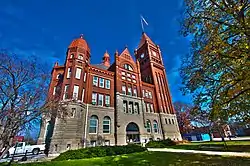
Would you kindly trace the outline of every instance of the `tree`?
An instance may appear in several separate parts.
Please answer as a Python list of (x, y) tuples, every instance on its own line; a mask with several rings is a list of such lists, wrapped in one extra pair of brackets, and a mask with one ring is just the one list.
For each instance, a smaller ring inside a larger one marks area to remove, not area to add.
[(37, 59), (33, 57), (26, 59), (19, 59), (19, 57), (13, 54), (6, 51), (1, 51), (0, 54), (0, 149), (6, 148), (4, 152), (0, 157), (1, 158), (8, 150), (12, 144), (13, 139), (19, 132), (25, 130), (23, 129), (28, 128), (36, 121), (40, 121), (41, 117), (41, 114), (45, 114), (50, 112), (50, 108), (55, 105), (50, 104), (46, 99), (47, 95), (49, 75), (45, 68), (43, 64), (39, 64)]
[(189, 35), (192, 36), (191, 46), (191, 50), (190, 54), (183, 58), (182, 64), (180, 71), (183, 82), (183, 86), (182, 90), (184, 94), (189, 93), (193, 94), (194, 103), (201, 112), (205, 110), (210, 121), (220, 120), (220, 124), (226, 124), (231, 118), (249, 121), (250, 117), (250, 49), (250, 0), (205, 0), (201, 1), (193, 0), (185, 0), (186, 7), (183, 19), (181, 32), (185, 36)]
[(189, 132), (191, 132), (193, 127), (191, 123), (192, 121), (192, 117), (190, 113), (190, 112), (192, 108), (190, 105), (180, 102), (176, 102), (175, 101), (174, 106), (175, 109), (178, 122), (181, 134), (191, 133)]

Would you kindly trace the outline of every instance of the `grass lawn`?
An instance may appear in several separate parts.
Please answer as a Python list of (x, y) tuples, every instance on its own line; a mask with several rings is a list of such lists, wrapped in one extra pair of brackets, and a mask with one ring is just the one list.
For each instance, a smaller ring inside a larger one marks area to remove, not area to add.
[(78, 160), (60, 161), (49, 162), (37, 163), (32, 163), (22, 164), (22, 166), (177, 166), (175, 165), (184, 166), (193, 166), (210, 165), (227, 166), (231, 165), (236, 166), (250, 166), (250, 158), (229, 157), (217, 156), (210, 156), (199, 154), (190, 154), (178, 153), (156, 152), (141, 152), (139, 153), (135, 153), (126, 155), (105, 157), (99, 158), (95, 158)]
[[(250, 141), (226, 141), (228, 148), (227, 150), (220, 150), (223, 151), (240, 152), (250, 152)], [(169, 146), (169, 148), (179, 149), (183, 149), (198, 150), (207, 150), (205, 149), (199, 149), (199, 146), (205, 144), (214, 144), (215, 146), (220, 144), (224, 144), (224, 142), (214, 141), (210, 141), (212, 142), (200, 142), (195, 143), (181, 144), (174, 146)], [(218, 150), (214, 149), (216, 150), (214, 151), (220, 151)]]

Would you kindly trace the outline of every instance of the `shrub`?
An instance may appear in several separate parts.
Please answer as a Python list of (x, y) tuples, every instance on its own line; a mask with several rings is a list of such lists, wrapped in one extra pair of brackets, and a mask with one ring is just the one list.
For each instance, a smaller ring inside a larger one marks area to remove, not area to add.
[(60, 161), (72, 159), (79, 159), (96, 157), (100, 157), (116, 155), (127, 154), (137, 152), (142, 152), (146, 150), (147, 149), (138, 145), (130, 144), (131, 145), (121, 146), (105, 146), (91, 147), (82, 149), (74, 150), (70, 150), (60, 154), (59, 156), (52, 160), (55, 161)]
[(164, 148), (169, 146), (173, 146), (176, 145), (176, 142), (175, 142), (168, 138), (169, 139), (156, 141), (151, 141), (146, 144), (145, 147), (150, 148)]

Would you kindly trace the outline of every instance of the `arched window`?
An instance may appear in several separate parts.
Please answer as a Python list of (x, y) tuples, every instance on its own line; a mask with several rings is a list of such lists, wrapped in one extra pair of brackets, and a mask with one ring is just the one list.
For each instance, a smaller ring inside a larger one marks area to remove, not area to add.
[(158, 124), (156, 120), (154, 120), (153, 124), (154, 132), (157, 133), (158, 133)]
[(151, 125), (150, 120), (147, 120), (146, 123), (146, 128), (148, 133), (151, 133)]
[(133, 68), (128, 64), (124, 64), (124, 69), (131, 71), (133, 71)]
[(94, 115), (92, 116), (91, 116), (90, 120), (89, 129), (89, 133), (97, 133), (98, 129), (98, 117)]
[(103, 120), (103, 133), (110, 133), (111, 131), (110, 127), (111, 121), (110, 117), (106, 116), (105, 116)]

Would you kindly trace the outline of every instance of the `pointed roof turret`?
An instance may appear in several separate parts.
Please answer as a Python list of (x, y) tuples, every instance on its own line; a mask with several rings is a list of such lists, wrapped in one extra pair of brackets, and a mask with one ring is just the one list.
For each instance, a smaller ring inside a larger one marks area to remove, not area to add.
[(110, 56), (107, 51), (107, 49), (105, 53), (104, 52), (103, 60), (102, 64), (107, 67), (111, 66), (110, 65)]
[(140, 48), (146, 41), (153, 45), (155, 45), (153, 41), (149, 38), (145, 32), (143, 32), (142, 35), (138, 48)]
[(79, 48), (84, 48), (86, 50), (90, 51), (90, 49), (85, 39), (84, 40), (82, 33), (79, 38), (73, 40), (69, 46), (68, 48), (78, 47)]

